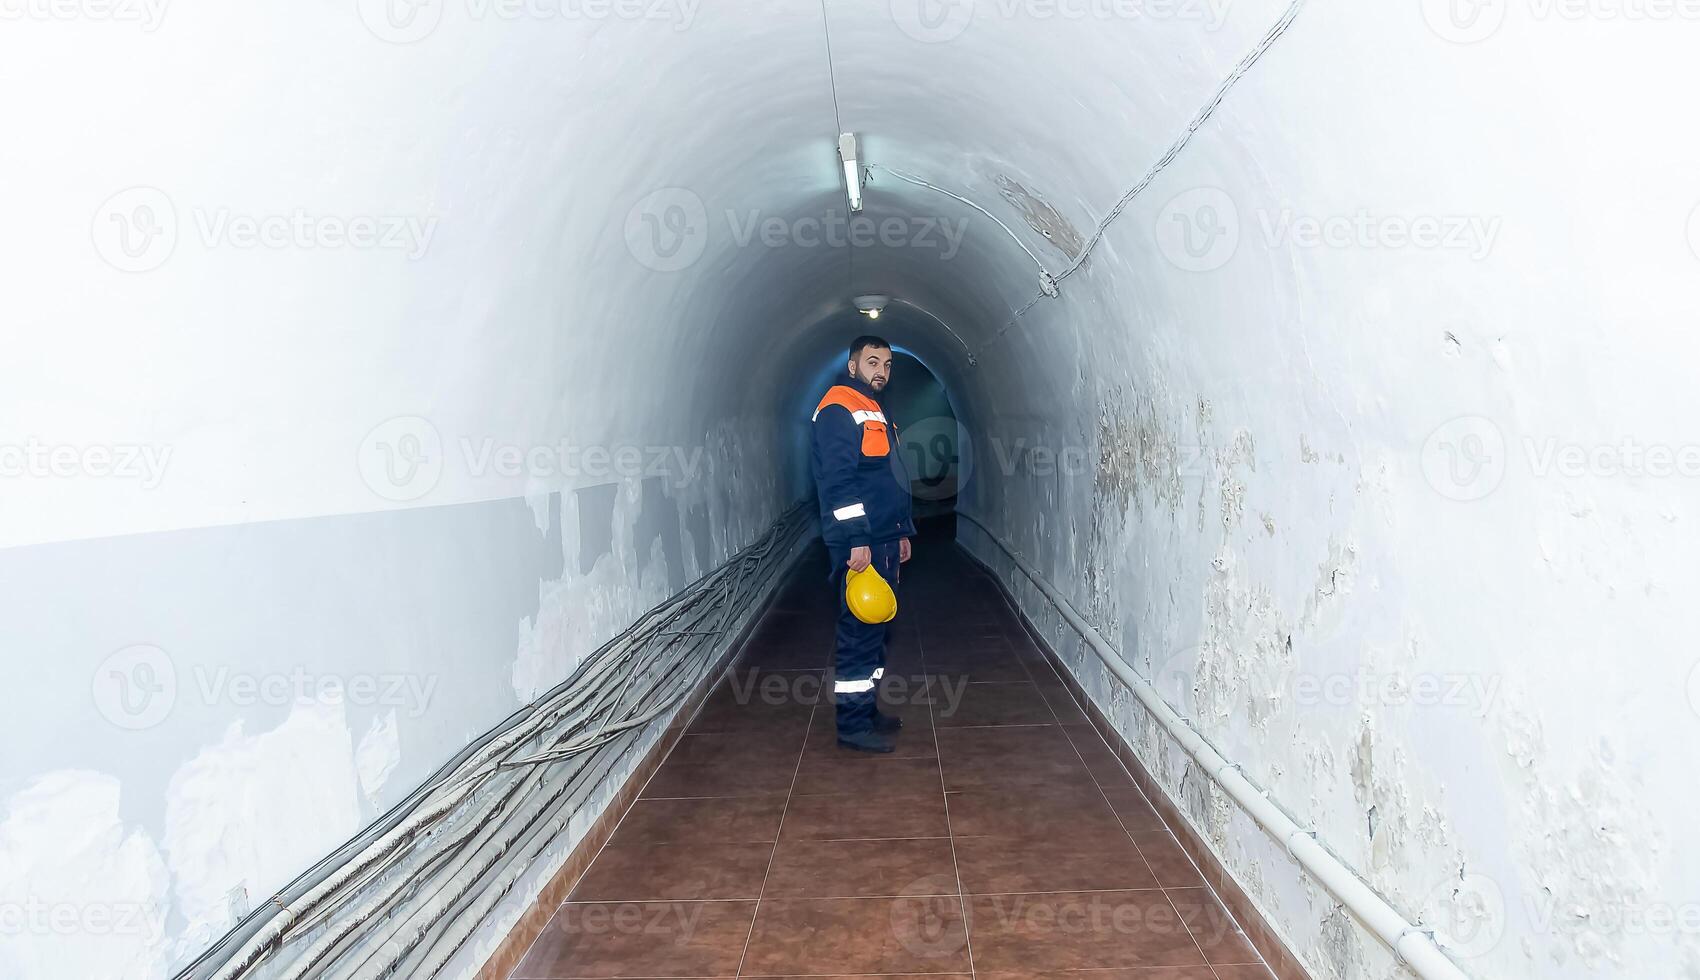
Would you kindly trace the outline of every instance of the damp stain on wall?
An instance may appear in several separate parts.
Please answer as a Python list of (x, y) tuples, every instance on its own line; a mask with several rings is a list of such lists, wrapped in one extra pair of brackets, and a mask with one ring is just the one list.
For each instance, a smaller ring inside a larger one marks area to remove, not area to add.
[(1000, 173), (995, 179), (1000, 195), (1018, 211), (1025, 223), (1071, 261), (1079, 257), (1085, 246), (1085, 240), (1081, 233), (1048, 202), (1019, 182)]

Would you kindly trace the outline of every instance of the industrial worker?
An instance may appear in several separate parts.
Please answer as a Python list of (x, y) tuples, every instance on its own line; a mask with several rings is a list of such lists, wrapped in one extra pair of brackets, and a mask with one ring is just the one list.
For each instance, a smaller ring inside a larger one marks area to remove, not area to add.
[(892, 374), (893, 357), (890, 343), (876, 336), (860, 336), (849, 346), (848, 377), (829, 389), (814, 412), (812, 466), (818, 494), (823, 538), (828, 551), (839, 610), (836, 634), (835, 704), (838, 744), (846, 749), (889, 754), (902, 720), (878, 712), (877, 691), (884, 669), (888, 624), (865, 624), (852, 613), (846, 600), (846, 575), (872, 566), (896, 591), (902, 562), (910, 560), (914, 529), (909, 486), (897, 453), (897, 432), (885, 415), (879, 399)]

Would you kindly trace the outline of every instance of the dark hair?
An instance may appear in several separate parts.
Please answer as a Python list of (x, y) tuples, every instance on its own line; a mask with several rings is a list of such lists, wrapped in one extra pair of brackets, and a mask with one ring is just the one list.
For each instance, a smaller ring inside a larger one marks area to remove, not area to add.
[(869, 347), (891, 349), (890, 343), (881, 337), (873, 335), (861, 335), (851, 342), (849, 349), (849, 360), (856, 360), (863, 349)]

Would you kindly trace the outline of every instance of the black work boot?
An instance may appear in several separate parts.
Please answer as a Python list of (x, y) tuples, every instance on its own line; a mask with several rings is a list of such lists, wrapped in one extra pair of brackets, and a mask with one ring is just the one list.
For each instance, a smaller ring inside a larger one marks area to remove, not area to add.
[(843, 748), (870, 753), (892, 753), (895, 749), (895, 744), (887, 737), (874, 731), (868, 731), (846, 735), (841, 732), (838, 736), (838, 745)]
[(903, 721), (898, 717), (876, 711), (873, 718), (873, 729), (877, 734), (888, 735), (895, 734), (903, 728)]

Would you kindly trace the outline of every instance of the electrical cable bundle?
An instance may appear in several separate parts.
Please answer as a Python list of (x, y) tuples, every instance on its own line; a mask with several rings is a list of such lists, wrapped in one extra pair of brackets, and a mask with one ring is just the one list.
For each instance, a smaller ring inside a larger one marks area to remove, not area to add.
[(773, 587), (810, 523), (806, 506), (790, 510), (758, 541), (654, 609), (583, 661), (570, 678), (469, 745), (381, 818), (259, 907), (175, 977), (180, 980), (363, 980), (435, 977), (489, 918), (539, 857), (565, 833), (572, 817), (607, 781), (610, 774), (697, 686)]

